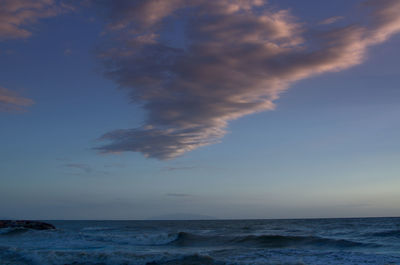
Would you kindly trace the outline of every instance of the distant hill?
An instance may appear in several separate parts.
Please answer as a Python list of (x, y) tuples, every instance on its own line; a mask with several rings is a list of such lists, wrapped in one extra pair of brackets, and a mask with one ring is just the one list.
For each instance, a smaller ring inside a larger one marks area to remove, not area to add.
[(214, 220), (219, 218), (205, 215), (194, 214), (188, 213), (174, 213), (172, 214), (167, 214), (163, 215), (155, 216), (148, 218), (148, 220)]

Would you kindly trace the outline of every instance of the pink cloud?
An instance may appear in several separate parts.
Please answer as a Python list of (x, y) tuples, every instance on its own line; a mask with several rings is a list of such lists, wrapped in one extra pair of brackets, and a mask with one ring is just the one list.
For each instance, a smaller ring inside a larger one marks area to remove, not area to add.
[[(160, 2), (156, 0), (142, 1), (127, 1), (109, 2), (114, 6), (108, 17), (110, 36), (117, 36), (110, 46), (102, 51), (100, 57), (105, 66), (105, 74), (128, 92), (132, 101), (142, 105), (148, 114), (144, 124), (141, 128), (118, 130), (106, 134), (101, 138), (111, 142), (99, 148), (102, 152), (110, 153), (126, 151), (141, 152), (146, 156), (161, 159), (170, 159), (202, 146), (217, 143), (226, 134), (229, 121), (254, 113), (274, 109), (274, 102), (293, 82), (328, 72), (340, 71), (361, 63), (365, 60), (369, 47), (384, 42), (400, 30), (400, 2), (396, 0), (368, 1), (367, 5), (372, 6), (372, 13), (366, 14), (369, 22), (333, 28), (307, 38), (307, 28), (287, 10), (269, 10), (266, 1), (257, 0), (181, 1), (163, 1), (162, 10), (155, 8)], [(164, 23), (184, 17), (186, 23), (185, 47), (172, 46), (160, 37), (165, 32)], [(125, 5), (115, 7), (116, 3)], [(142, 15), (130, 16), (137, 13)]]
[(34, 101), (28, 98), (22, 97), (18, 95), (18, 94), (7, 89), (2, 87), (0, 87), (0, 111), (15, 110), (20, 110), (24, 107), (30, 106), (30, 105), (34, 104)]
[(0, 0), (0, 40), (23, 38), (31, 37), (30, 25), (37, 23), (39, 19), (41, 19), (55, 16), (68, 10), (74, 9), (72, 7), (62, 3), (58, 4), (53, 0)]
[(340, 16), (336, 16), (332, 17), (325, 19), (318, 24), (324, 25), (328, 25), (332, 24), (336, 22), (344, 19), (344, 17)]

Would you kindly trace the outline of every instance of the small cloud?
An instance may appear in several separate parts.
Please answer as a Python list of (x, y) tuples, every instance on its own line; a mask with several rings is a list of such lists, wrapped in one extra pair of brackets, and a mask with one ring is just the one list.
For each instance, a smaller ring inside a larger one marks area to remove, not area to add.
[(15, 53), (15, 51), (11, 49), (6, 49), (8, 50), (6, 50), (1, 51), (0, 49), (0, 55), (11, 55)]
[[(63, 164), (63, 166), (68, 168), (80, 170), (78, 172), (74, 172), (73, 175), (83, 176), (82, 175), (88, 176), (109, 175), (110, 175), (110, 172), (103, 170), (98, 169), (88, 164), (82, 163), (65, 163), (67, 164)], [(68, 160), (63, 160), (66, 161), (70, 161)]]
[(71, 163), (63, 165), (66, 167), (78, 169), (82, 170), (86, 173), (91, 173), (93, 171), (91, 167), (89, 165), (81, 163)]
[(0, 111), (21, 110), (23, 110), (23, 106), (24, 107), (30, 106), (34, 104), (34, 101), (31, 99), (19, 96), (16, 92), (11, 91), (5, 88), (0, 86)]
[(64, 55), (68, 56), (72, 54), (72, 50), (68, 48), (64, 50)]
[(193, 195), (182, 193), (167, 193), (166, 196), (171, 197), (190, 197)]
[(345, 18), (341, 16), (333, 16), (335, 17), (331, 17), (324, 20), (318, 23), (322, 25), (327, 25), (332, 24)]
[(106, 164), (105, 163), (104, 168), (122, 168), (126, 167), (126, 165), (121, 163), (115, 163), (111, 164)]
[(59, 157), (55, 158), (57, 161), (61, 161), (65, 162), (72, 161), (68, 158), (64, 157)]
[(195, 166), (182, 166), (180, 167), (163, 167), (163, 169), (161, 170), (166, 171), (170, 171), (185, 170), (189, 170), (199, 168)]

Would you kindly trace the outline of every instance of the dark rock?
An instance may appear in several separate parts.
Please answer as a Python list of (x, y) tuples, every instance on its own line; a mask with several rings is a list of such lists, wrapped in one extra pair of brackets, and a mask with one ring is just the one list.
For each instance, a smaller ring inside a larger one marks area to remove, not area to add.
[(17, 220), (0, 220), (0, 228), (23, 228), (39, 230), (47, 230), (54, 229), (56, 228), (52, 225), (47, 223), (37, 221)]

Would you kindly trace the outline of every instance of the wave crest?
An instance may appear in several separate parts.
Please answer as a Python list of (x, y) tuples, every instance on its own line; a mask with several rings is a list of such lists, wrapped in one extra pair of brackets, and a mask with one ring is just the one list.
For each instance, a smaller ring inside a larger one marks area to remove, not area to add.
[(333, 239), (314, 236), (295, 236), (273, 235), (249, 235), (233, 237), (225, 236), (212, 236), (198, 235), (185, 232), (179, 232), (176, 239), (169, 243), (178, 246), (205, 246), (228, 245), (241, 245), (249, 247), (281, 248), (295, 247), (310, 246), (317, 247), (340, 248), (347, 248), (364, 247), (368, 244), (342, 239)]
[(391, 237), (400, 238), (400, 230), (388, 230), (384, 231), (372, 233), (373, 236), (382, 237)]
[(8, 228), (4, 228), (0, 229), (0, 236), (12, 236), (22, 234), (30, 230), (28, 228), (16, 227), (10, 227)]

